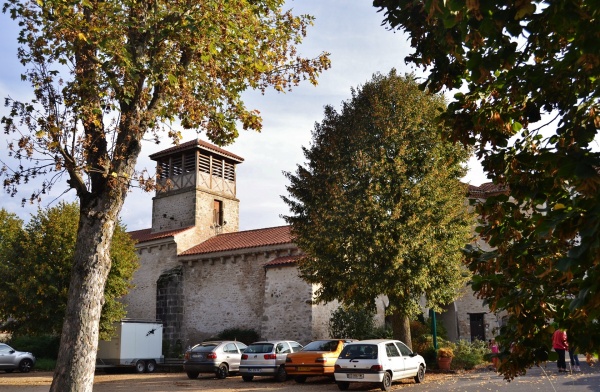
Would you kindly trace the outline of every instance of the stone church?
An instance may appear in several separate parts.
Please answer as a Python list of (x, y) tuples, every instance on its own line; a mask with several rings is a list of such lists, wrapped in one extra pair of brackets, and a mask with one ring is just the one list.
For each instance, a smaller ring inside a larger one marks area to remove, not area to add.
[[(171, 345), (189, 346), (229, 328), (254, 329), (265, 339), (290, 339), (305, 344), (313, 340), (327, 338), (329, 317), (339, 304), (333, 303), (314, 305), (311, 300), (317, 287), (307, 283), (298, 276), (297, 261), (303, 252), (293, 242), (288, 225), (239, 232), (239, 201), (236, 196), (236, 166), (245, 160), (241, 157), (201, 140), (193, 140), (156, 153), (149, 157), (156, 162), (161, 186), (153, 198), (152, 227), (129, 233), (137, 242), (140, 266), (133, 279), (135, 287), (125, 298), (128, 318), (160, 320), (164, 325), (164, 339)], [(438, 316), (445, 325), (451, 339), (490, 339), (503, 320), (490, 312), (466, 287), (461, 299), (450, 305)], [(470, 197), (483, 198), (499, 191), (494, 185), (485, 184), (480, 187), (470, 187)], [(379, 321), (383, 322), (383, 301), (378, 307)]]

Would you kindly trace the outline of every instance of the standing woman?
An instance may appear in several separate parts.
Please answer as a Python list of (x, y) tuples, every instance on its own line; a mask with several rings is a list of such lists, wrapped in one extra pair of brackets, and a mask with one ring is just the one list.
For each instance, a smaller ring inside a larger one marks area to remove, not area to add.
[(558, 356), (557, 367), (558, 365), (558, 372), (566, 372), (566, 367), (565, 354), (568, 349), (567, 336), (567, 332), (557, 327), (553, 335), (553, 349), (557, 352)]

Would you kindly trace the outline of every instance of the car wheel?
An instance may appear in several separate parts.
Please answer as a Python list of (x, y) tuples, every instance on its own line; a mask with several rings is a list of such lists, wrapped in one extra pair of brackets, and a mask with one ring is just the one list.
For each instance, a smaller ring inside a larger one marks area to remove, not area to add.
[(156, 363), (154, 360), (150, 360), (146, 363), (145, 372), (149, 373), (153, 373), (156, 369)]
[(419, 369), (414, 379), (416, 383), (420, 383), (423, 381), (425, 374), (425, 369), (423, 365), (421, 365), (420, 364)]
[(296, 382), (299, 383), (304, 383), (306, 381), (307, 377), (308, 376), (296, 376), (295, 379)]
[(254, 376), (250, 375), (243, 375), (242, 378), (244, 381), (248, 382), (253, 380)]
[(392, 378), (391, 373), (387, 372), (385, 372), (383, 376), (383, 380), (381, 383), (381, 390), (384, 391), (389, 391), (391, 387), (392, 382)]
[(224, 379), (227, 377), (229, 373), (227, 364), (223, 363), (221, 364), (220, 364), (215, 373), (216, 377), (219, 379)]
[(284, 366), (280, 366), (276, 373), (275, 378), (278, 382), (282, 382), (286, 381), (287, 377), (287, 374), (285, 370)]
[(198, 377), (199, 373), (200, 372), (193, 372), (190, 371), (186, 372), (189, 379), (196, 379)]
[(348, 390), (350, 382), (349, 384), (349, 382), (339, 381), (341, 382), (337, 382), (337, 384), (338, 388), (342, 391), (344, 391)]
[(138, 360), (135, 365), (135, 371), (138, 373), (144, 373), (146, 366), (145, 362), (142, 360)]
[(23, 359), (19, 364), (19, 371), (23, 373), (27, 373), (32, 369), (33, 365), (33, 361), (32, 361), (29, 359)]

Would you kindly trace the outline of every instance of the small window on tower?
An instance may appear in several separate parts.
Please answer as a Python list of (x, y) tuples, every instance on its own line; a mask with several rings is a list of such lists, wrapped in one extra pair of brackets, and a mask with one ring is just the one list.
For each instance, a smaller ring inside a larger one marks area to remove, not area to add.
[(215, 225), (222, 226), (223, 224), (223, 210), (222, 201), (218, 200), (214, 200), (213, 222)]

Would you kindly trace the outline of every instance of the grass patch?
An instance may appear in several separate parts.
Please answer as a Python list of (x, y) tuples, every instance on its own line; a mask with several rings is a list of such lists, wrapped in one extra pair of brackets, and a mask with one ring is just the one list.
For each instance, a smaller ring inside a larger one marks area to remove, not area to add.
[(45, 358), (36, 358), (36, 363), (34, 367), (34, 369), (40, 370), (43, 371), (54, 371), (56, 365), (56, 361), (55, 359)]

